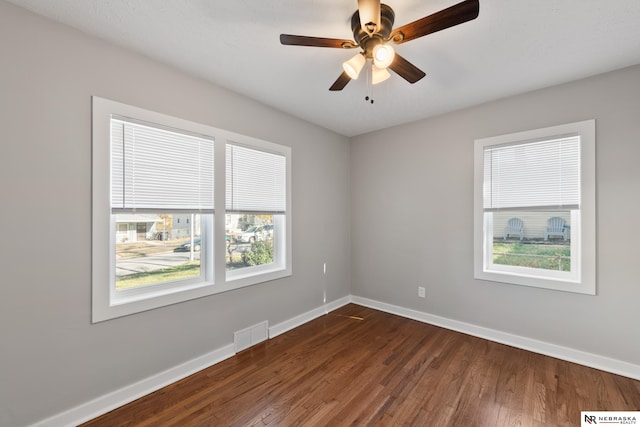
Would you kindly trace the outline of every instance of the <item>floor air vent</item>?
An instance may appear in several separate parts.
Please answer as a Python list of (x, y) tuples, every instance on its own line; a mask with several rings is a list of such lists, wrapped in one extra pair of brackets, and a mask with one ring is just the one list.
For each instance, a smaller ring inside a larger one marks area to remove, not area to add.
[(234, 332), (234, 338), (235, 352), (237, 353), (267, 339), (268, 335), (268, 321), (264, 321), (257, 324), (236, 332)]

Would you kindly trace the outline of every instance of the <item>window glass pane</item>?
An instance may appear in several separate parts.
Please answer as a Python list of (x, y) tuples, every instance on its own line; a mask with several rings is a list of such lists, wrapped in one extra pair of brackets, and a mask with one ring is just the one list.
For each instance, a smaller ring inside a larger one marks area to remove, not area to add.
[(174, 281), (197, 278), (201, 275), (200, 253), (201, 249), (201, 214), (113, 214), (116, 224), (115, 245), (116, 249), (115, 276), (116, 290), (121, 290)]
[(492, 264), (513, 266), (566, 272), (571, 271), (571, 211), (552, 211), (548, 212), (515, 210), (486, 213), (485, 225), (492, 228)]
[(233, 270), (273, 263), (275, 258), (274, 249), (274, 240), (278, 238), (278, 228), (275, 224), (277, 215), (269, 214), (226, 214), (226, 245), (227, 249), (226, 260), (226, 270)]

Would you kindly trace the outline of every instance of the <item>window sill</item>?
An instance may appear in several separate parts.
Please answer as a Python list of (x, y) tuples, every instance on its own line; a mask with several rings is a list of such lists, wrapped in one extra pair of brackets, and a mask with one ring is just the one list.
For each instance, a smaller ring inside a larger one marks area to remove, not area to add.
[(476, 279), (501, 283), (541, 288), (562, 291), (591, 295), (595, 295), (595, 281), (587, 280), (580, 280), (575, 278), (547, 277), (541, 277), (538, 275), (528, 275), (524, 273), (518, 273), (494, 270), (484, 270), (475, 272), (474, 278)]

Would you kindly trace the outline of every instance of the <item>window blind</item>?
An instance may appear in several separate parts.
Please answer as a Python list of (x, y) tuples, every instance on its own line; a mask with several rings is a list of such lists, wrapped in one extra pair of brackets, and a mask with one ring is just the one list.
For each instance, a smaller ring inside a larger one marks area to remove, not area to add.
[(165, 212), (178, 211), (187, 211), (214, 212), (214, 152), (212, 139), (112, 118), (111, 123), (112, 192), (111, 203), (113, 212), (130, 212), (138, 210), (152, 210)]
[(577, 209), (580, 204), (580, 136), (571, 136), (549, 140), (484, 147), (484, 185), (483, 189), (484, 211), (490, 211), (505, 209), (521, 209), (542, 210)]
[(226, 149), (226, 210), (233, 212), (245, 212), (274, 214), (286, 212), (286, 159), (284, 155), (277, 154), (231, 144), (227, 144)]

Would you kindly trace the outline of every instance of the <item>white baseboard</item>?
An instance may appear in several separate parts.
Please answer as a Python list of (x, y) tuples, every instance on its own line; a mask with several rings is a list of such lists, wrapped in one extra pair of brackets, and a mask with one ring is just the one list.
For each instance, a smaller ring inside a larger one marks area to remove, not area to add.
[[(640, 380), (640, 366), (614, 359), (491, 329), (381, 302), (357, 296), (349, 295), (326, 304), (268, 328), (269, 339), (277, 336), (349, 303), (353, 303), (430, 324), (519, 348)], [(36, 423), (31, 427), (49, 427), (74, 426), (90, 420), (177, 381), (229, 358), (235, 354), (233, 343), (219, 349), (122, 388)]]
[(177, 381), (231, 357), (235, 354), (233, 343), (196, 358), (140, 381), (107, 394), (36, 423), (31, 427), (49, 427), (74, 426), (90, 420)]
[(640, 380), (640, 366), (619, 360), (558, 345), (504, 332), (442, 317), (402, 307), (352, 295), (351, 302), (364, 306), (404, 317), (500, 343), (567, 361), (590, 367), (638, 380)]
[(312, 320), (351, 302), (351, 297), (350, 295), (325, 304), (319, 307), (297, 316), (275, 325), (269, 328), (269, 338), (273, 338), (294, 328)]

